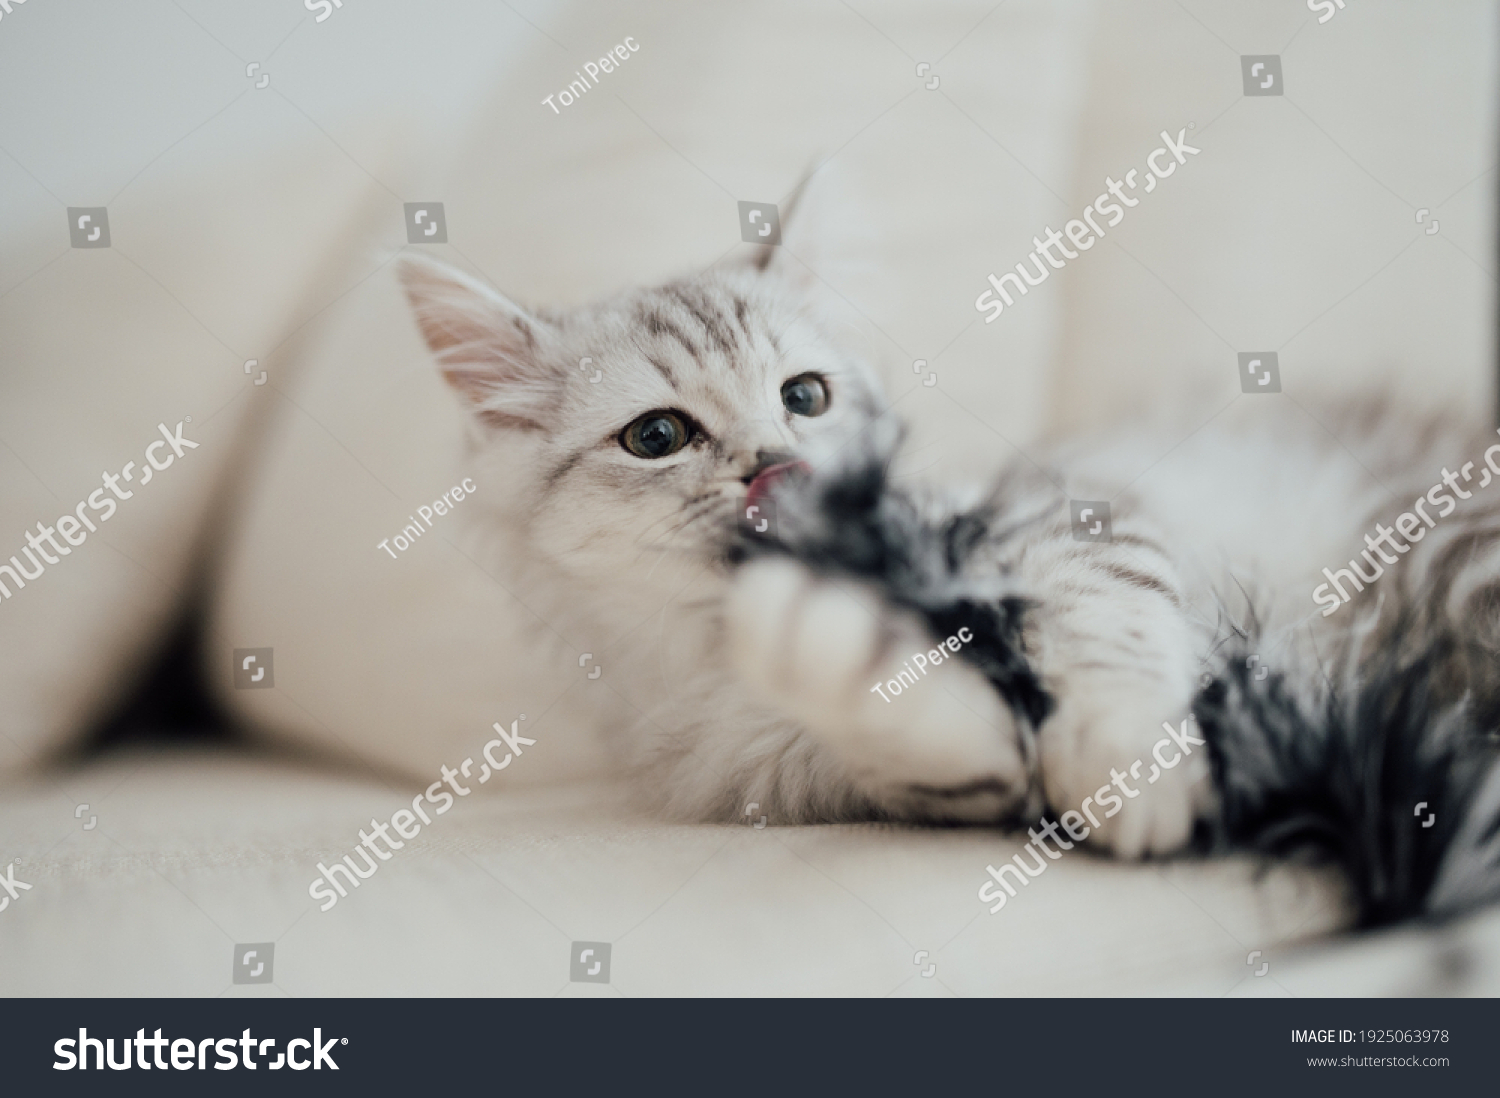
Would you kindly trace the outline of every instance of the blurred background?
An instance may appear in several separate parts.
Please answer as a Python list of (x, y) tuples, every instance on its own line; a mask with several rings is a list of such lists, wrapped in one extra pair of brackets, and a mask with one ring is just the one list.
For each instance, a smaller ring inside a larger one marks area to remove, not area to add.
[[(1229, 863), (1128, 867), (1077, 857), (996, 918), (974, 900), (986, 865), (1014, 852), (1005, 836), (864, 828), (679, 827), (636, 815), (608, 776), (609, 721), (638, 698), (609, 675), (611, 638), (561, 635), (485, 564), (462, 512), (395, 562), (375, 546), (465, 475), (458, 408), (426, 357), (393, 274), (403, 252), (437, 255), (531, 305), (564, 305), (744, 257), (738, 203), (783, 204), (810, 168), (818, 201), (786, 225), (785, 247), (811, 266), (852, 343), (882, 369), (923, 477), (963, 477), (1034, 449), (1048, 434), (1152, 421), (1164, 454), (1232, 404), (1318, 421), (1329, 403), (1389, 391), (1405, 407), (1493, 415), (1496, 4), (1473, 2), (1060, 2), (752, 4), (177, 0), (27, 0), (0, 20), (0, 493), (0, 558), (80, 502), (176, 423), (197, 443), (78, 548), (0, 606), (0, 861), (33, 885), (0, 913), (0, 965), (12, 994), (1418, 994), (1500, 989), (1496, 964), (1435, 965), (1433, 936), (1326, 937), (1342, 917), (1337, 885), (1315, 874)], [(520, 714), (538, 746), (328, 913), (306, 891), (324, 863)], [(1045, 238), (1183, 129), (1195, 153), (1093, 246), (988, 324), (974, 300)], [(542, 102), (629, 36), (639, 49), (561, 113)], [(1240, 353), (1275, 353), (1282, 393), (1243, 394)], [(570, 980), (576, 941), (612, 943), (609, 983)], [(235, 945), (275, 942), (273, 980), (240, 987)], [(1445, 932), (1441, 948), (1495, 957), (1493, 919)], [(270, 687), (235, 686), (236, 651), (255, 649), (272, 671)], [(434, 212), (435, 240), (411, 226), (409, 204)], [(1252, 949), (1273, 959), (1268, 979), (1245, 967)]]

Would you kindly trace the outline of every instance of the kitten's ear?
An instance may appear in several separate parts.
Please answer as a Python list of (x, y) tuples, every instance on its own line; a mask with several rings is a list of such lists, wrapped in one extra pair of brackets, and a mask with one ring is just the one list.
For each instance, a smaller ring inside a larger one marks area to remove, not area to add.
[[(806, 207), (804, 200), (817, 168), (810, 165), (787, 199), (777, 209), (781, 240), (786, 240), (789, 227), (796, 218), (800, 230), (802, 220), (797, 217), (798, 211)], [(777, 270), (785, 265), (779, 261), (782, 255), (782, 245), (764, 244), (756, 248), (749, 261), (751, 266), (760, 271)]]
[(549, 328), (548, 322), (535, 317), (483, 283), (455, 269), (427, 259), (406, 258), (400, 266), (400, 276), (423, 337), (449, 384), (463, 397), (478, 419), (494, 427), (543, 430), (559, 394), (558, 377), (542, 358), (540, 340)]
[(835, 179), (834, 166), (826, 162), (810, 166), (789, 196), (778, 207), (782, 245), (763, 244), (750, 253), (749, 265), (758, 270), (779, 277), (804, 290), (812, 290), (821, 280), (819, 272), (831, 259), (830, 238), (839, 211), (835, 203), (835, 193), (841, 186)]

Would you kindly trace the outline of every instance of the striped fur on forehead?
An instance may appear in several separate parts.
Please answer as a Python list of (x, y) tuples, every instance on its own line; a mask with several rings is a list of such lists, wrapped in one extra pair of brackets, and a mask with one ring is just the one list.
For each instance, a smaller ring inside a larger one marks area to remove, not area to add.
[(685, 353), (700, 369), (722, 364), (734, 368), (740, 367), (744, 356), (769, 353), (778, 356), (782, 353), (777, 329), (785, 325), (793, 314), (775, 295), (713, 276), (706, 276), (680, 280), (644, 292), (635, 303), (635, 318), (648, 339)]
[(722, 308), (721, 296), (710, 293), (701, 283), (675, 282), (663, 288), (659, 294), (678, 303), (697, 324), (701, 326), (703, 336), (711, 349), (731, 359), (737, 348), (737, 340), (734, 330)]
[[(609, 377), (608, 385), (591, 382), (588, 371), (562, 370), (564, 394), (553, 430), (575, 448), (602, 436), (613, 422), (616, 431), (646, 411), (671, 409), (688, 413), (714, 440), (737, 442), (736, 436), (761, 432), (770, 448), (788, 449), (802, 435), (815, 437), (837, 422), (847, 429), (877, 413), (882, 403), (873, 373), (829, 337), (798, 291), (776, 276), (745, 268), (713, 272), (627, 293), (575, 311), (561, 323), (563, 360), (569, 364), (588, 358)], [(833, 413), (826, 422), (802, 419), (793, 424), (781, 404), (780, 387), (792, 376), (806, 372), (819, 373), (829, 381)]]

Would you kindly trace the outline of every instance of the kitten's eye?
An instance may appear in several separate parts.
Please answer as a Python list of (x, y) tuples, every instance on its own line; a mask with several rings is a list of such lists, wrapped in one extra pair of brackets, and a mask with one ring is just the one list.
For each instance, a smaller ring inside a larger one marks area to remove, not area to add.
[(827, 390), (822, 379), (815, 374), (806, 374), (791, 379), (784, 383), (781, 389), (783, 403), (787, 410), (795, 415), (813, 417), (821, 415), (826, 411), (828, 404)]
[(686, 445), (690, 438), (690, 431), (682, 418), (674, 412), (650, 412), (631, 423), (621, 434), (621, 445), (636, 456), (646, 459), (657, 459), (671, 455)]

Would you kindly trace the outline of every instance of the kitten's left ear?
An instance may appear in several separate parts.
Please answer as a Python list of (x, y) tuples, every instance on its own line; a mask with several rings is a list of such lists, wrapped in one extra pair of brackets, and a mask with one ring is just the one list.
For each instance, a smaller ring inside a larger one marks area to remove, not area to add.
[(466, 401), (480, 420), (495, 427), (541, 430), (548, 424), (560, 389), (558, 375), (547, 363), (540, 342), (551, 327), (486, 285), (453, 268), (429, 260), (409, 258), (403, 261), (399, 273), (423, 336), (448, 382)]

